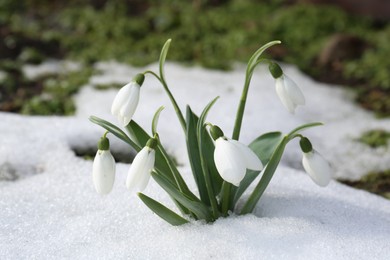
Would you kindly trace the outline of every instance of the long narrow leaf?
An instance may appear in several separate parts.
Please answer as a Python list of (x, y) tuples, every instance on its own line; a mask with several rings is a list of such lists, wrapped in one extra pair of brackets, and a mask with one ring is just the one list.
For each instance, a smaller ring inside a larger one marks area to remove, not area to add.
[(219, 215), (218, 204), (215, 197), (215, 193), (213, 189), (213, 186), (211, 181), (210, 174), (207, 162), (207, 158), (205, 157), (204, 152), (203, 152), (205, 148), (204, 143), (205, 138), (204, 136), (206, 131), (205, 130), (205, 125), (204, 127), (205, 120), (209, 111), (219, 97), (217, 97), (211, 101), (204, 109), (201, 114), (198, 121), (197, 128), (197, 132), (199, 149), (202, 169), (206, 185), (208, 195), (212, 209), (214, 218), (217, 218)]
[(99, 125), (108, 131), (116, 136), (120, 139), (127, 143), (131, 146), (137, 151), (139, 151), (142, 149), (139, 144), (136, 143), (127, 136), (121, 129), (109, 122), (98, 117), (94, 116), (90, 116), (89, 119), (92, 122), (98, 125)]
[(153, 135), (157, 134), (157, 126), (159, 117), (161, 112), (164, 108), (164, 106), (161, 106), (155, 113), (155, 114), (152, 121), (152, 133)]
[(223, 180), (215, 166), (214, 157), (215, 146), (211, 136), (209, 134), (206, 129), (206, 128), (203, 129), (202, 138), (202, 153), (204, 157), (206, 162), (214, 193), (215, 197), (219, 195), (221, 191)]
[(168, 39), (164, 45), (161, 52), (159, 62), (159, 66), (160, 76), (163, 81), (165, 81), (164, 68), (164, 66), (167, 54), (170, 46), (171, 40), (172, 39)]
[(152, 176), (157, 183), (171, 196), (185, 207), (187, 208), (196, 215), (199, 219), (203, 219), (209, 222), (213, 220), (211, 213), (206, 205), (202, 204), (203, 203), (198, 200), (194, 200), (189, 197), (183, 193), (168, 180), (162, 175), (159, 174), (154, 171), (152, 171)]
[(198, 188), (201, 201), (207, 205), (211, 205), (208, 197), (206, 185), (201, 165), (201, 162), (197, 136), (197, 129), (198, 117), (194, 114), (189, 106), (187, 106), (186, 116), (187, 130), (186, 137), (187, 145), (187, 149), (190, 163), (193, 175)]
[(172, 225), (176, 226), (181, 225), (188, 223), (188, 221), (177, 214), (160, 203), (144, 194), (140, 193), (138, 193), (139, 198), (143, 201), (145, 205), (163, 219)]

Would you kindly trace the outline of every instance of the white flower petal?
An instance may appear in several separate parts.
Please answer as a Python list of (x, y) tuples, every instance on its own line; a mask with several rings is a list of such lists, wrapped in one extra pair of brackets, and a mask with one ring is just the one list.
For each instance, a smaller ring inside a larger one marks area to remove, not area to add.
[(214, 160), (217, 169), (222, 178), (226, 181), (233, 184), (233, 185), (238, 186), (241, 181), (245, 176), (246, 172), (245, 160), (242, 155), (240, 149), (237, 149), (237, 146), (222, 138), (218, 138), (215, 142)]
[(234, 140), (230, 140), (231, 143), (237, 146), (238, 149), (240, 149), (243, 159), (244, 157), (246, 168), (249, 169), (253, 170), (257, 170), (259, 171), (263, 169), (263, 166), (260, 160), (254, 152), (247, 146), (238, 141)]
[(303, 156), (302, 163), (305, 170), (316, 184), (322, 187), (326, 186), (329, 184), (331, 177), (331, 168), (329, 164), (317, 151), (313, 150), (312, 152), (307, 153), (303, 153)]
[(105, 194), (109, 193), (112, 189), (115, 178), (115, 161), (109, 150), (98, 150), (98, 151), (94, 159), (93, 166), (93, 174), (92, 174), (94, 186), (97, 192), (101, 194)]
[(296, 106), (292, 101), (287, 92), (286, 93), (285, 85), (283, 77), (280, 77), (275, 80), (275, 85), (277, 94), (282, 103), (287, 109), (290, 113), (294, 114)]
[(287, 75), (284, 75), (284, 83), (286, 92), (290, 98), (293, 103), (297, 105), (304, 105), (305, 103), (305, 99), (303, 94), (299, 87), (298, 87), (294, 81), (290, 79)]
[(151, 170), (153, 169), (155, 160), (155, 150), (148, 147), (144, 147), (137, 155), (134, 159), (132, 164), (129, 170), (126, 182), (126, 185), (129, 190), (136, 192), (142, 192), (146, 187), (149, 181), (151, 174)]
[(132, 83), (129, 83), (127, 84), (119, 90), (112, 104), (111, 111), (112, 114), (116, 116), (120, 115), (119, 114), (119, 111), (120, 109), (126, 101), (129, 96), (131, 92), (131, 88)]
[(140, 86), (137, 84), (132, 85), (132, 86), (130, 94), (127, 100), (122, 106), (120, 109), (119, 114), (123, 119), (123, 125), (126, 126), (131, 120), (136, 110), (139, 100), (140, 90)]

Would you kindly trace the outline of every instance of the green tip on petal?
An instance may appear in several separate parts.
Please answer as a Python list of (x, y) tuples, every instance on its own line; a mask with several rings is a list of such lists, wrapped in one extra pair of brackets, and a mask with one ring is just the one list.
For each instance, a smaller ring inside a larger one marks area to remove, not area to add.
[(219, 138), (224, 136), (224, 134), (222, 130), (217, 126), (216, 125), (212, 125), (210, 128), (210, 133), (213, 139), (216, 140)]
[(313, 150), (312, 145), (309, 139), (305, 137), (302, 137), (300, 141), (301, 150), (305, 153), (308, 153), (312, 151)]
[(283, 71), (279, 65), (277, 63), (273, 62), (269, 64), (269, 70), (272, 75), (275, 79), (279, 78), (283, 75)]
[(144, 82), (145, 76), (144, 74), (140, 73), (141, 74), (137, 74), (133, 79), (133, 81), (134, 81), (140, 86), (142, 86), (143, 82)]
[(109, 150), (110, 145), (109, 143), (109, 139), (107, 137), (103, 136), (104, 137), (101, 137), (98, 143), (98, 149), (101, 150)]

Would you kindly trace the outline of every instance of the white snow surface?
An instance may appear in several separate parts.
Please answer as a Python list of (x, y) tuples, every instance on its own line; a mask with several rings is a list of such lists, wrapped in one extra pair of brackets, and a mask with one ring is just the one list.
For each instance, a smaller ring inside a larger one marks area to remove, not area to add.
[[(95, 115), (116, 123), (116, 119), (110, 115), (110, 107), (117, 90), (113, 89), (102, 91), (94, 90), (93, 85), (99, 83), (127, 83), (134, 75), (147, 69), (157, 70), (157, 64), (141, 69), (110, 62), (97, 65), (103, 73), (94, 76), (76, 97), (78, 111), (74, 117), (34, 117), (0, 112), (0, 170), (5, 171), (6, 166), (21, 178), (14, 181), (0, 181), (0, 259), (390, 259), (390, 202), (380, 197), (347, 187), (333, 180), (326, 188), (317, 187), (302, 169), (298, 142), (290, 143), (285, 155), (268, 188), (252, 214), (221, 219), (212, 224), (194, 222), (178, 227), (172, 227), (150, 211), (135, 195), (128, 192), (124, 185), (129, 165), (118, 163), (114, 189), (108, 196), (100, 196), (94, 191), (91, 174), (92, 162), (76, 157), (71, 148), (78, 146), (94, 146), (104, 131), (87, 120), (88, 116)], [(325, 122), (324, 126), (305, 131), (316, 149), (332, 163), (335, 178), (357, 179), (369, 171), (390, 169), (389, 148), (371, 149), (355, 141), (366, 130), (379, 128), (390, 130), (390, 119), (380, 119), (354, 105), (350, 93), (337, 87), (314, 82), (293, 67), (285, 65), (284, 70), (301, 88), (305, 95), (307, 105), (298, 108), (295, 115), (290, 115), (277, 98), (273, 80), (264, 66), (255, 71), (250, 90), (240, 140), (246, 144), (264, 132), (279, 130), (287, 132), (301, 124), (317, 121)], [(208, 121), (219, 126), (230, 136), (246, 68), (240, 64), (231, 72), (210, 71), (196, 67), (190, 68), (168, 62), (165, 72), (172, 91), (183, 111), (187, 103), (198, 115), (208, 102), (216, 96), (220, 98), (210, 112)], [(187, 158), (183, 134), (172, 107), (162, 88), (155, 79), (148, 75), (141, 89), (141, 98), (134, 119), (149, 132), (152, 117), (157, 108), (162, 105), (166, 107), (160, 116), (159, 131), (161, 139), (169, 152), (175, 156), (181, 165), (180, 169), (191, 188), (195, 190)], [(144, 193), (174, 209), (174, 204), (152, 179)], [(129, 149), (112, 135), (110, 140), (114, 149)]]

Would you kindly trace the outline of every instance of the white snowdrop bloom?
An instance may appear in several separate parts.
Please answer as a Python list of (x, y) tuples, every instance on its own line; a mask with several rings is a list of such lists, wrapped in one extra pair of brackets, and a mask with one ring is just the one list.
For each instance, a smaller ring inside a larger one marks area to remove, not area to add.
[(295, 110), (298, 105), (303, 105), (305, 104), (305, 100), (304, 96), (299, 88), (287, 75), (283, 74), (283, 75), (275, 79), (275, 83), (277, 95), (278, 95), (282, 103), (287, 109), (290, 113), (294, 114)]
[(111, 111), (112, 114), (117, 117), (120, 122), (125, 126), (130, 122), (134, 114), (137, 107), (139, 101), (140, 87), (136, 82), (130, 82), (119, 90), (112, 104)]
[(224, 180), (238, 187), (241, 180), (245, 177), (246, 169), (257, 170), (259, 171), (262, 170), (263, 166), (261, 162), (254, 152), (248, 147), (241, 143), (235, 140), (229, 140), (224, 137), (219, 137), (215, 142), (215, 146), (214, 159), (216, 167), (219, 173)]
[(317, 151), (313, 149), (313, 150), (307, 153), (303, 153), (303, 156), (302, 163), (305, 170), (316, 184), (322, 187), (324, 187), (328, 185), (330, 181), (331, 177), (331, 168), (329, 164)]
[(127, 188), (133, 192), (142, 192), (146, 187), (148, 183), (151, 176), (151, 172), (154, 166), (155, 160), (155, 150), (146, 145), (136, 156), (133, 161), (128, 173), (126, 184)]
[(139, 101), (140, 91), (140, 87), (142, 86), (144, 79), (144, 74), (137, 74), (132, 81), (121, 88), (117, 94), (112, 104), (111, 111), (112, 114), (117, 117), (120, 122), (125, 126), (130, 122), (136, 110)]
[(108, 194), (112, 189), (115, 178), (115, 161), (112, 155), (109, 150), (98, 150), (93, 162), (93, 174), (92, 174), (94, 186), (96, 190), (99, 194)]

